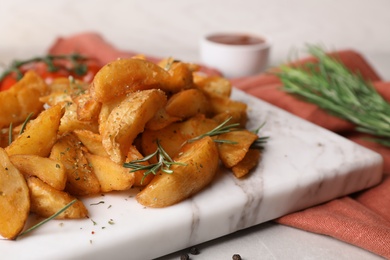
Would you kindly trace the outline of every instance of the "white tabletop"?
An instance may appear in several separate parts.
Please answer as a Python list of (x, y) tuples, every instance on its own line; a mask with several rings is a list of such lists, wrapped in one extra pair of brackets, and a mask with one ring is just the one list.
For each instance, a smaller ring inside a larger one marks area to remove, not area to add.
[[(273, 42), (270, 65), (275, 65), (285, 61), (298, 50), (304, 48), (305, 44), (321, 44), (332, 50), (349, 48), (361, 52), (385, 80), (390, 80), (390, 32), (388, 27), (390, 23), (390, 0), (333, 0), (323, 1), (301, 0), (276, 0), (272, 1), (258, 0), (186, 0), (145, 1), (137, 0), (54, 0), (0, 0), (0, 65), (17, 58), (25, 58), (44, 53), (56, 37), (87, 31), (94, 31), (100, 33), (109, 41), (119, 48), (161, 57), (173, 57), (187, 61), (199, 61), (198, 46), (200, 37), (210, 32), (223, 31), (236, 31), (253, 33), (270, 37)], [(381, 259), (367, 251), (325, 236), (318, 235), (269, 222), (199, 245), (200, 254), (191, 259), (231, 259), (233, 254), (238, 253), (245, 259)], [(184, 250), (160, 259), (177, 259)]]

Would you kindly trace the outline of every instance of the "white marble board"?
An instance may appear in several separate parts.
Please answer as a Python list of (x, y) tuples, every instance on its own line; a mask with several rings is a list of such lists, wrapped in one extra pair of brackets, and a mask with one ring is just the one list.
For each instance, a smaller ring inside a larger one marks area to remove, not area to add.
[(297, 210), (321, 203), (374, 185), (380, 181), (382, 174), (382, 158), (377, 154), (350, 141), (235, 89), (232, 98), (246, 102), (249, 108), (249, 129), (254, 129), (266, 121), (261, 133), (270, 138), (266, 145), (261, 162), (252, 174), (243, 180), (237, 179), (228, 171), (224, 170), (219, 173), (213, 184), (192, 198), (171, 207), (160, 209), (145, 208), (134, 200), (135, 189), (130, 192), (112, 193), (83, 199), (90, 212), (90, 219), (78, 220), (54, 220), (15, 241), (0, 240), (1, 257), (7, 259), (149, 259), (161, 256), (252, 226), (259, 224)]

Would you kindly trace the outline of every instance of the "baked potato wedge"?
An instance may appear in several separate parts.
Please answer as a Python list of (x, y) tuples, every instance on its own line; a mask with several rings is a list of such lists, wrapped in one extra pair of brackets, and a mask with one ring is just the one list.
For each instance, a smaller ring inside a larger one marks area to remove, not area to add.
[[(32, 212), (42, 217), (49, 217), (56, 213), (76, 198), (70, 195), (66, 192), (57, 190), (42, 181), (38, 178), (34, 177), (29, 177), (27, 180), (28, 187), (30, 192), (31, 202), (31, 212)], [(60, 219), (75, 219), (84, 218), (88, 216), (88, 212), (85, 206), (82, 201), (78, 200), (62, 213), (55, 218)]]
[(152, 90), (147, 90), (131, 93), (117, 106), (112, 110), (105, 122), (101, 122), (100, 133), (102, 137), (102, 144), (112, 160), (117, 163), (123, 163), (130, 146), (133, 142), (137, 135), (144, 131), (145, 126), (148, 121), (153, 118), (157, 111), (166, 104), (166, 96), (163, 91), (156, 89), (150, 89)]
[(73, 100), (77, 106), (77, 119), (80, 121), (93, 121), (97, 122), (100, 111), (102, 104), (93, 99), (92, 98), (89, 94), (90, 93), (84, 93), (73, 97)]
[(225, 78), (218, 76), (205, 76), (195, 75), (194, 80), (195, 85), (210, 96), (230, 97), (231, 95), (232, 90), (232, 86), (229, 80)]
[(24, 77), (9, 89), (4, 91), (0, 91), (0, 129), (4, 127), (8, 127), (10, 123), (17, 124), (22, 123), (27, 117), (30, 113), (34, 113), (34, 115), (38, 115), (43, 109), (43, 104), (45, 103), (39, 101), (40, 97), (45, 95), (48, 90), (48, 88), (46, 84), (40, 76), (36, 73), (32, 71), (28, 71), (24, 76)]
[(237, 112), (242, 114), (243, 115), (247, 113), (247, 104), (239, 101), (233, 100), (227, 97), (220, 96), (214, 95), (216, 96), (208, 96), (209, 100), (210, 110), (211, 115), (215, 115), (226, 112)]
[(193, 83), (193, 71), (197, 70), (198, 68), (196, 65), (182, 62), (180, 61), (173, 61), (164, 68), (169, 72), (170, 76), (169, 83), (161, 88), (167, 92), (175, 93), (186, 89), (192, 88), (194, 84)]
[[(179, 151), (184, 143), (188, 140), (199, 136), (215, 128), (218, 124), (214, 120), (207, 118), (203, 114), (199, 114), (193, 117), (192, 117), (185, 121), (171, 124), (164, 128), (157, 131), (148, 130), (148, 129), (143, 132), (141, 142), (142, 152), (145, 156), (151, 154), (156, 151), (157, 147), (157, 140), (159, 140), (160, 144), (168, 154), (172, 157), (176, 156)], [(151, 158), (151, 162), (155, 162), (155, 157)]]
[(56, 105), (40, 113), (37, 118), (29, 122), (25, 131), (14, 140), (6, 149), (8, 155), (23, 154), (28, 154), (37, 155), (43, 157), (47, 157), (49, 154), (52, 147), (56, 141), (61, 118), (63, 116), (64, 112), (63, 108), (59, 105)]
[(59, 132), (60, 135), (66, 134), (67, 132), (71, 132), (78, 129), (85, 129), (97, 133), (99, 128), (98, 121), (97, 119), (88, 121), (89, 120), (79, 120), (78, 115), (78, 107), (76, 103), (74, 102), (67, 102), (65, 106), (65, 112), (61, 120), (58, 132)]
[(30, 176), (35, 176), (49, 185), (58, 190), (64, 190), (66, 183), (67, 177), (66, 173), (65, 168), (61, 162), (48, 158), (35, 155), (13, 155), (9, 157), (12, 163), (26, 178)]
[(134, 173), (130, 172), (131, 169), (125, 168), (121, 165), (114, 162), (107, 157), (104, 157), (88, 153), (87, 152), (86, 157), (96, 176), (100, 184), (101, 192), (120, 191), (127, 190), (131, 188), (134, 182)]
[(232, 168), (233, 174), (238, 178), (244, 177), (246, 175), (258, 164), (261, 156), (261, 151), (258, 149), (249, 149), (244, 158), (234, 166)]
[(159, 130), (164, 128), (172, 123), (177, 122), (182, 120), (182, 118), (173, 116), (167, 113), (165, 106), (157, 111), (153, 118), (152, 118), (146, 123), (145, 128), (145, 129), (154, 130)]
[(224, 142), (218, 144), (218, 148), (219, 156), (221, 160), (225, 167), (230, 168), (234, 166), (244, 159), (245, 155), (249, 150), (254, 141), (258, 139), (257, 134), (247, 130), (238, 130), (222, 134), (217, 137), (218, 140), (227, 140), (231, 142), (236, 142), (234, 143), (228, 143)]
[(102, 139), (101, 135), (98, 134), (88, 130), (82, 129), (78, 129), (80, 130), (75, 130), (74, 133), (87, 149), (90, 153), (101, 156), (106, 157), (108, 157), (108, 155), (102, 144)]
[(169, 99), (165, 108), (167, 113), (172, 116), (181, 118), (183, 119), (195, 116), (197, 114), (207, 114), (208, 110), (209, 110), (208, 101), (207, 97), (203, 93), (203, 92), (197, 89), (187, 89), (189, 90), (184, 90), (174, 94)]
[[(148, 174), (147, 176), (143, 176), (146, 171), (147, 170), (138, 170), (134, 172), (134, 186), (139, 187), (145, 186), (152, 180), (154, 176), (153, 174)], [(132, 161), (143, 159), (144, 157), (138, 150), (135, 146), (131, 146), (127, 155), (126, 160), (125, 162), (128, 163)], [(146, 161), (141, 163), (146, 166), (146, 165), (150, 164)]]
[(229, 119), (229, 124), (233, 124), (238, 123), (240, 128), (241, 128), (245, 129), (248, 119), (246, 111), (227, 111), (217, 114), (213, 117), (211, 118), (220, 124), (224, 122)]
[(22, 231), (27, 220), (30, 210), (30, 200), (29, 191), (24, 176), (19, 171), (11, 162), (7, 154), (3, 148), (0, 148), (0, 235), (8, 239), (15, 239), (18, 234)]
[(100, 193), (100, 184), (85, 156), (87, 150), (73, 133), (69, 133), (59, 139), (54, 145), (50, 154), (50, 158), (61, 162), (64, 166), (66, 171), (67, 179), (65, 190), (66, 191), (75, 196), (90, 195)]
[(216, 174), (219, 162), (218, 154), (216, 145), (212, 139), (208, 136), (194, 142), (186, 144), (181, 150), (178, 156), (174, 157), (174, 161), (178, 163), (171, 166), (172, 174), (169, 174), (159, 171), (153, 179), (141, 192), (137, 194), (136, 198), (139, 203), (145, 206), (158, 208), (170, 206), (186, 199), (201, 190), (212, 182)]
[(161, 88), (159, 89), (169, 88), (171, 75), (168, 72), (156, 64), (146, 60), (130, 58), (131, 59), (118, 59), (102, 67), (95, 76), (90, 89), (91, 95), (96, 101), (104, 103), (111, 101), (128, 93), (155, 88)]

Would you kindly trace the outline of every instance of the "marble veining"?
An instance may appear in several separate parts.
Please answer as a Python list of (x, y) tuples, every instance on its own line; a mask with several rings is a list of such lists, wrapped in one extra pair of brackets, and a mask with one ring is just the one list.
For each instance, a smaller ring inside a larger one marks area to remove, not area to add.
[[(159, 257), (239, 230), (265, 222), (291, 212), (315, 205), (374, 185), (380, 181), (382, 174), (382, 158), (377, 154), (332, 133), (235, 89), (231, 98), (247, 102), (249, 107), (249, 129), (258, 127), (260, 123), (267, 122), (261, 133), (270, 138), (265, 147), (261, 161), (255, 170), (245, 179), (236, 179), (230, 171), (221, 170), (212, 184), (195, 196), (181, 203), (167, 208), (159, 209), (146, 208), (136, 202), (134, 198), (137, 189), (127, 192), (113, 193), (83, 199), (89, 210), (91, 219), (79, 220), (52, 221), (16, 242), (0, 241), (0, 250), (6, 259), (19, 259), (28, 250), (32, 259), (147, 259)], [(97, 205), (91, 205), (99, 201), (105, 201)], [(111, 219), (115, 224), (107, 224)], [(45, 245), (45, 250), (41, 250), (41, 245)], [(59, 250), (64, 253), (58, 255)]]

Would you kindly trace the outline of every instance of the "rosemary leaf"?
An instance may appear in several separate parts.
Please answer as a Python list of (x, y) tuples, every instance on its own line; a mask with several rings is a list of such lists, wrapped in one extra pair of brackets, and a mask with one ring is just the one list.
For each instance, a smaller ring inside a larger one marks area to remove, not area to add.
[(256, 140), (255, 141), (250, 147), (252, 149), (256, 149), (263, 150), (264, 148), (264, 144), (266, 144), (269, 138), (270, 137), (266, 136), (264, 137), (260, 137)]
[(299, 96), (305, 100), (317, 105), (331, 114), (349, 121), (355, 124), (357, 131), (370, 134), (376, 137), (375, 140), (385, 146), (390, 146), (390, 105), (375, 89), (370, 82), (364, 80), (362, 76), (351, 72), (335, 57), (330, 56), (321, 48), (317, 46), (308, 46), (308, 51), (318, 62), (304, 64), (296, 67), (288, 66), (281, 66), (279, 71), (275, 73), (283, 83), (283, 90), (289, 93)]
[[(186, 166), (186, 164), (174, 161), (169, 155), (162, 147), (158, 139), (157, 141), (157, 147), (156, 151), (148, 155), (141, 159), (131, 161), (123, 164), (124, 167), (133, 169), (129, 172), (135, 172), (141, 170), (145, 170), (141, 183), (150, 174), (156, 175), (158, 171), (161, 171), (168, 174), (173, 174), (173, 170), (169, 168), (174, 164), (179, 165)], [(237, 123), (226, 125), (232, 119), (230, 117), (215, 128), (204, 134), (198, 136), (194, 138), (188, 140), (183, 144), (193, 142), (207, 136), (214, 136), (226, 133), (237, 130), (239, 130), (239, 123)], [(252, 144), (251, 148), (256, 149), (263, 149), (268, 137), (260, 137)], [(212, 140), (217, 143), (236, 144), (237, 142), (229, 140), (217, 139)], [(154, 157), (158, 158), (156, 163), (145, 165), (141, 163), (147, 162)], [(257, 134), (264, 124), (262, 124), (259, 128), (253, 131)]]
[[(135, 172), (141, 170), (146, 170), (141, 181), (141, 185), (145, 178), (150, 174), (156, 175), (159, 170), (163, 172), (168, 174), (172, 174), (174, 172), (169, 168), (173, 165), (181, 165), (185, 166), (185, 164), (174, 161), (162, 147), (158, 139), (157, 142), (157, 150), (153, 153), (144, 157), (144, 158), (125, 163), (123, 165), (125, 168), (129, 168), (133, 169), (129, 172)], [(145, 165), (141, 163), (147, 162), (154, 157), (157, 157), (157, 163)]]
[(32, 231), (58, 216), (66, 210), (71, 206), (78, 200), (76, 199), (74, 199), (57, 212), (48, 218), (31, 227), (18, 235), (17, 238), (26, 234)]
[[(202, 139), (203, 137), (210, 136), (210, 137), (214, 136), (219, 135), (233, 131), (239, 127), (239, 123), (236, 123), (227, 125), (227, 124), (231, 119), (233, 117), (230, 117), (213, 129), (206, 133), (198, 136), (194, 138), (187, 140), (187, 143), (189, 143)], [(234, 142), (227, 140), (214, 140), (215, 142), (226, 143), (234, 144), (236, 142)]]
[(8, 144), (10, 145), (12, 143), (13, 139), (13, 125), (11, 121), (9, 128), (8, 135)]
[(19, 134), (22, 134), (24, 131), (28, 122), (29, 122), (34, 113), (31, 112), (27, 117), (22, 126), (20, 130)]

